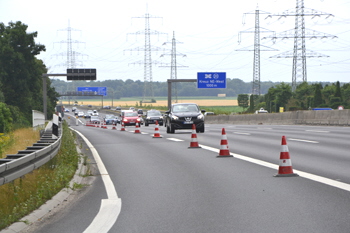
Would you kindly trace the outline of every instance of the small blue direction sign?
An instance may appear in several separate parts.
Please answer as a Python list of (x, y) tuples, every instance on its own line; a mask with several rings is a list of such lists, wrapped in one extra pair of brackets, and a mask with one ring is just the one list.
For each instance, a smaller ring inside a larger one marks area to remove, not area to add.
[(107, 94), (107, 87), (77, 87), (77, 92), (87, 92), (92, 93), (96, 95), (101, 95), (106, 96)]
[(226, 72), (198, 72), (197, 75), (197, 88), (226, 88)]

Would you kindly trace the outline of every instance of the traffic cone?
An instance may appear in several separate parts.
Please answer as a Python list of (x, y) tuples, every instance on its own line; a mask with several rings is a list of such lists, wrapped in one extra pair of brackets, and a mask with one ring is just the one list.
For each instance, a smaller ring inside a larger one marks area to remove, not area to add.
[(230, 154), (227, 140), (226, 132), (225, 134), (225, 130), (226, 129), (222, 128), (222, 137), (221, 142), (219, 156), (218, 154), (217, 158), (226, 157), (234, 157)]
[(139, 129), (139, 125), (137, 122), (135, 125), (135, 129), (134, 133), (136, 134), (140, 134), (141, 133)]
[(155, 128), (155, 132), (153, 136), (153, 138), (162, 138), (159, 132), (158, 123), (158, 121), (156, 121)]
[(292, 164), (289, 153), (288, 147), (286, 141), (286, 137), (284, 136), (282, 136), (282, 143), (281, 141), (282, 148), (280, 154), (280, 158), (278, 174), (274, 175), (276, 177), (288, 177), (299, 176), (298, 174), (294, 173), (293, 172)]
[(125, 131), (124, 122), (122, 120), (121, 125), (121, 131)]
[(201, 148), (198, 143), (196, 132), (196, 127), (194, 123), (192, 126), (192, 133), (191, 138), (190, 147), (187, 148)]
[(112, 130), (116, 130), (117, 128), (116, 129), (116, 125), (117, 124), (113, 123)]

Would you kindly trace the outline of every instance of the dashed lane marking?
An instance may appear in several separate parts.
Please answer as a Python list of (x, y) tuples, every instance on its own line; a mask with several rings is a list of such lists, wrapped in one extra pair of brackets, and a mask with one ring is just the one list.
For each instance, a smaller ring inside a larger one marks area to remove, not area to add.
[(331, 131), (327, 131), (315, 130), (304, 130), (307, 132), (311, 132), (324, 133), (328, 133)]
[(185, 141), (180, 139), (174, 138), (166, 138), (167, 140), (176, 141), (176, 142)]
[(240, 132), (233, 132), (233, 134), (246, 135), (252, 135), (250, 133)]
[(298, 139), (290, 138), (287, 140), (296, 141), (310, 143), (318, 143), (320, 142), (307, 140), (302, 139)]

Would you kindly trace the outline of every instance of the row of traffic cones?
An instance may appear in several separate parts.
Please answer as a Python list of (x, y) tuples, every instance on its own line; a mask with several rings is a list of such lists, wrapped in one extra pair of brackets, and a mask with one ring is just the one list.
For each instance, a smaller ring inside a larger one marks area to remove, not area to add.
[[(153, 138), (162, 138), (159, 132), (159, 126), (158, 121), (156, 121), (155, 128), (155, 132), (153, 136)], [(140, 128), (138, 123), (136, 123), (135, 128), (135, 129), (134, 133), (136, 134), (140, 134), (141, 132), (139, 128)], [(121, 130), (119, 131), (126, 131), (125, 128), (124, 122), (121, 122)], [(113, 123), (112, 130), (117, 130), (115, 123), (114, 125)], [(108, 128), (104, 125), (102, 125), (101, 128), (103, 128), (107, 129)], [(99, 125), (96, 126), (99, 127)]]
[[(280, 159), (278, 173), (274, 177), (287, 177), (298, 176), (298, 174), (294, 173), (293, 170), (291, 161), (287, 144), (285, 136), (282, 136), (282, 143), (281, 141), (282, 148), (280, 154)], [(222, 128), (222, 135), (219, 154), (216, 158), (234, 157), (232, 156), (229, 150), (227, 138), (226, 133), (224, 128)], [(187, 148), (201, 148), (198, 143), (196, 132), (196, 127), (194, 123), (192, 126), (192, 130), (190, 146)], [(153, 138), (162, 138), (159, 132), (159, 128), (158, 121), (156, 121), (155, 128), (155, 132)], [(137, 134), (141, 133), (138, 125), (136, 122), (134, 133)], [(124, 122), (121, 122), (121, 131), (125, 131)], [(101, 125), (101, 129), (102, 128), (108, 129), (105, 125)], [(112, 130), (116, 130), (115, 124), (113, 125)], [(99, 125), (96, 126), (99, 127)]]
[[(293, 170), (291, 161), (288, 148), (286, 141), (286, 137), (282, 135), (282, 141), (281, 143), (282, 147), (280, 155), (280, 159), (278, 173), (273, 176), (278, 177), (289, 177), (298, 176), (298, 174), (294, 173)], [(224, 128), (222, 128), (222, 137), (221, 139), (219, 155), (216, 157), (218, 158), (233, 157), (230, 153), (229, 149), (228, 144), (226, 133)], [(193, 124), (192, 128), (192, 132), (190, 145), (191, 146), (187, 148), (201, 148), (198, 143), (195, 124)]]

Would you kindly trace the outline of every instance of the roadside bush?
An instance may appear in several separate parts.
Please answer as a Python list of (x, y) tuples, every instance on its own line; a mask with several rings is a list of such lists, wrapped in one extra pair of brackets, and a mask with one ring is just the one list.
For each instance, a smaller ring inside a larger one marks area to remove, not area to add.
[(12, 127), (12, 119), (10, 110), (5, 103), (0, 102), (0, 133), (6, 133), (11, 131)]

